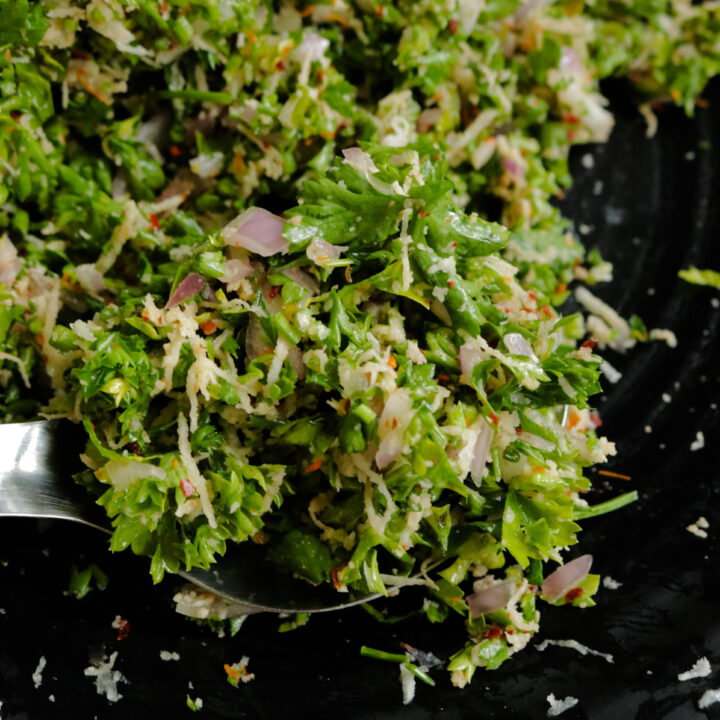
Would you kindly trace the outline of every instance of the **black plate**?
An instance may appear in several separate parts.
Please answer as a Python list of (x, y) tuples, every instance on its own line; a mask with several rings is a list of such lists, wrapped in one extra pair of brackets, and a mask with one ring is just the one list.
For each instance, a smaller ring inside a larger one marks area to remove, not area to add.
[[(632, 477), (632, 482), (597, 476), (597, 500), (636, 486), (643, 500), (613, 515), (587, 521), (580, 548), (595, 555), (595, 570), (623, 583), (618, 590), (601, 589), (596, 609), (545, 609), (539, 638), (571, 638), (614, 657), (614, 663), (556, 646), (539, 653), (532, 645), (494, 673), (478, 672), (471, 686), (462, 691), (452, 688), (443, 669), (435, 672), (437, 687), (419, 686), (414, 704), (403, 708), (397, 667), (360, 657), (361, 644), (398, 652), (400, 640), (447, 658), (464, 640), (461, 626), (430, 626), (418, 621), (380, 626), (360, 608), (312, 618), (307, 627), (279, 635), (275, 617), (252, 617), (234, 638), (222, 638), (171, 612), (172, 583), (153, 588), (144, 561), (127, 555), (109, 556), (99, 535), (76, 526), (4, 520), (0, 524), (0, 713), (3, 718), (127, 718), (168, 717), (186, 713), (186, 694), (204, 699), (200, 717), (225, 718), (544, 718), (549, 694), (578, 697), (579, 703), (562, 718), (704, 718), (696, 703), (706, 688), (720, 687), (720, 484), (717, 467), (720, 319), (717, 291), (688, 285), (677, 278), (677, 270), (692, 264), (719, 269), (720, 113), (712, 104), (689, 120), (673, 107), (661, 110), (659, 133), (652, 140), (621, 89), (613, 106), (619, 121), (608, 145), (573, 152), (574, 188), (562, 205), (568, 215), (592, 229), (584, 238), (615, 265), (615, 281), (596, 290), (625, 316), (636, 312), (652, 327), (670, 328), (678, 335), (679, 347), (673, 351), (661, 342), (639, 347), (624, 356), (607, 355), (624, 374), (599, 402), (606, 434), (617, 443), (619, 452), (609, 468)], [(129, 681), (119, 687), (124, 698), (111, 706), (82, 672), (92, 659), (118, 650), (116, 666)], [(84, 565), (93, 560), (111, 576), (109, 586), (78, 601), (65, 595), (71, 562)], [(257, 679), (236, 689), (227, 683), (223, 665), (237, 661), (246, 654)], [(711, 677), (680, 683), (676, 678), (705, 655), (714, 669)], [(710, 522), (709, 537), (701, 540), (684, 529), (702, 515)], [(111, 623), (118, 614), (132, 623), (129, 636), (119, 642)], [(42, 655), (48, 660), (37, 690), (31, 676)], [(705, 449), (690, 451), (699, 429), (705, 436)], [(180, 662), (160, 660), (162, 649), (180, 653)], [(720, 104), (720, 85), (706, 95)]]

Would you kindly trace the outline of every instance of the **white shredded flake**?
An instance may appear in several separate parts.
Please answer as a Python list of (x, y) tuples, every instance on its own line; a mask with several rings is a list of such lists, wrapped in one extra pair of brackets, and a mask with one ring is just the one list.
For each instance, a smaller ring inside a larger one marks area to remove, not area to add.
[(400, 671), (400, 680), (402, 688), (403, 700), (403, 704), (406, 705), (410, 704), (414, 698), (416, 689), (416, 680), (414, 675), (402, 663), (399, 667)]
[(167, 662), (172, 661), (179, 661), (180, 657), (179, 653), (166, 650), (161, 650), (159, 654), (161, 659), (162, 660)]
[(624, 584), (608, 576), (604, 576), (602, 582), (603, 586), (608, 589), (613, 590), (619, 589)]
[(43, 680), (42, 673), (46, 665), (46, 658), (42, 655), (39, 660), (38, 664), (35, 670), (32, 675), (32, 679), (35, 687), (37, 690), (41, 685)]
[(705, 442), (704, 435), (702, 431), (698, 431), (696, 434), (696, 438), (690, 445), (690, 451), (697, 451), (703, 449), (705, 446)]
[(701, 516), (695, 522), (690, 525), (686, 527), (686, 530), (692, 534), (700, 538), (705, 539), (708, 537), (707, 528), (709, 528), (709, 524), (705, 517)]
[(108, 701), (115, 702), (123, 697), (118, 691), (117, 686), (119, 682), (128, 682), (120, 671), (113, 669), (118, 655), (118, 651), (114, 651), (106, 662), (98, 661), (84, 669), (84, 675), (88, 677), (94, 677), (97, 693), (106, 697)]
[(706, 657), (700, 657), (694, 664), (691, 669), (678, 674), (678, 680), (683, 682), (699, 678), (708, 677), (711, 673), (711, 665)]
[(604, 653), (590, 648), (573, 639), (562, 640), (546, 639), (536, 646), (537, 650), (544, 651), (547, 647), (551, 645), (575, 650), (582, 655), (592, 655), (600, 657), (610, 664), (614, 664), (614, 659), (612, 655), (608, 653)]
[(578, 699), (572, 696), (568, 696), (561, 700), (556, 699), (553, 693), (550, 693), (546, 699), (550, 706), (547, 712), (547, 717), (556, 717), (579, 703)]
[(705, 709), (710, 706), (716, 703), (720, 702), (720, 688), (716, 689), (710, 689), (706, 690), (698, 702), (699, 709)]

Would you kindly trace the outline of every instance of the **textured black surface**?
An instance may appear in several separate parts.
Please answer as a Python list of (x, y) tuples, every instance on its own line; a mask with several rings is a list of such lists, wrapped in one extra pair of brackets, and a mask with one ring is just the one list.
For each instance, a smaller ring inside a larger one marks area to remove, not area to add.
[[(562, 718), (674, 720), (720, 716), (719, 705), (701, 712), (696, 703), (706, 689), (720, 687), (720, 483), (717, 458), (720, 373), (719, 291), (691, 286), (677, 279), (676, 271), (691, 264), (720, 269), (718, 192), (720, 188), (720, 86), (707, 95), (715, 102), (690, 121), (673, 109), (662, 110), (657, 137), (646, 140), (644, 123), (629, 105), (616, 101), (619, 123), (608, 145), (573, 153), (576, 184), (563, 205), (569, 216), (593, 229), (584, 238), (615, 264), (615, 280), (595, 290), (625, 316), (637, 312), (650, 326), (674, 329), (680, 344), (674, 351), (659, 342), (637, 348), (623, 357), (608, 353), (609, 360), (625, 374), (599, 404), (606, 434), (617, 443), (619, 452), (609, 468), (633, 477), (631, 483), (598, 477), (596, 499), (636, 486), (643, 500), (615, 514), (585, 522), (581, 548), (595, 555), (595, 570), (624, 583), (618, 590), (601, 589), (596, 609), (544, 609), (539, 638), (572, 638), (615, 657), (615, 663), (554, 646), (540, 653), (532, 645), (494, 673), (477, 672), (472, 686), (461, 692), (451, 687), (443, 671), (436, 671), (437, 688), (419, 686), (414, 704), (403, 708), (396, 667), (359, 657), (361, 643), (397, 652), (401, 640), (445, 658), (463, 643), (463, 628), (449, 624), (433, 627), (413, 621), (391, 626), (378, 625), (359, 608), (312, 618), (307, 627), (279, 636), (275, 617), (252, 617), (235, 638), (222, 638), (171, 612), (172, 584), (153, 588), (143, 560), (124, 555), (111, 557), (95, 532), (63, 524), (41, 527), (29, 521), (0, 522), (0, 717), (5, 718), (137, 718), (185, 715), (185, 694), (204, 699), (200, 718), (544, 718), (548, 693), (581, 701)], [(119, 687), (124, 698), (112, 705), (95, 693), (93, 681), (82, 674), (91, 658), (119, 651), (116, 666), (129, 681)], [(64, 596), (71, 563), (86, 564), (94, 559), (110, 576), (109, 586), (78, 601)], [(237, 662), (245, 654), (257, 679), (236, 689), (227, 684), (222, 664)], [(676, 677), (704, 654), (713, 666), (711, 677), (680, 683)], [(696, 538), (684, 529), (702, 514), (710, 521), (709, 539)], [(110, 624), (117, 614), (131, 621), (130, 635), (120, 642)], [(38, 690), (31, 677), (41, 655), (48, 660)], [(689, 451), (698, 430), (704, 433), (705, 449)], [(180, 662), (162, 662), (161, 649), (180, 653)], [(581, 158), (588, 153), (595, 159), (592, 169)]]

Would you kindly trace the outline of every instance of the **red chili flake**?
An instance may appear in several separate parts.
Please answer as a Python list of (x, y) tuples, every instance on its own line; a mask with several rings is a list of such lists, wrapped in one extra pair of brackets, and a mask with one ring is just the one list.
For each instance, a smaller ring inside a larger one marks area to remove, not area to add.
[(440, 384), (446, 383), (450, 381), (450, 376), (446, 374), (442, 373), (444, 374), (439, 374), (437, 379)]
[(599, 415), (595, 412), (591, 412), (590, 415), (590, 419), (593, 424), (594, 428), (600, 427), (602, 425), (602, 421)]
[(141, 447), (137, 441), (131, 441), (125, 445), (125, 449), (132, 453), (136, 455), (141, 455)]
[(384, 14), (385, 10), (384, 6), (381, 5), (376, 8), (375, 13), (378, 18), (382, 18)]
[(349, 564), (345, 561), (331, 569), (331, 577), (334, 587), (338, 590), (342, 590), (343, 584), (339, 581), (338, 576), (341, 571)]
[(394, 429), (396, 428), (398, 424), (398, 420), (397, 418), (393, 418), (392, 425), (392, 429)]
[(449, 32), (453, 35), (455, 35), (459, 27), (459, 20), (455, 18), (451, 18), (448, 23), (448, 28)]
[(568, 286), (564, 283), (559, 283), (555, 291), (557, 294), (565, 292)]
[(118, 629), (117, 640), (120, 641), (125, 639), (128, 635), (130, 631), (131, 626), (129, 620), (122, 618), (118, 623)]
[(182, 154), (182, 150), (178, 145), (172, 144), (174, 145), (170, 145), (169, 149), (170, 153), (173, 157), (180, 157)]
[(212, 334), (218, 328), (214, 321), (208, 320), (199, 324), (200, 328), (206, 336)]
[(571, 603), (584, 594), (583, 588), (577, 587), (570, 590), (565, 594), (565, 598), (566, 602)]
[(270, 289), (268, 294), (270, 299), (274, 298), (279, 294), (281, 290), (281, 286), (272, 286)]
[(149, 218), (150, 223), (152, 227), (154, 230), (158, 230), (160, 227), (159, 218), (154, 213), (150, 213)]
[(543, 305), (541, 309), (544, 314), (551, 319), (555, 317), (551, 309), (546, 305)]
[(195, 488), (188, 478), (183, 478), (180, 483), (180, 487), (182, 491), (186, 498), (194, 495), (196, 491)]
[(240, 671), (230, 666), (229, 664), (225, 663), (223, 667), (226, 673), (233, 681), (238, 682), (240, 679), (241, 675)]
[(387, 363), (391, 368), (396, 369), (397, 367), (397, 362), (394, 356), (390, 355), (387, 361)]
[(493, 639), (497, 639), (503, 635), (503, 631), (498, 625), (494, 625), (486, 629), (483, 633), (483, 638)]
[(305, 468), (303, 472), (308, 473), (318, 470), (322, 465), (322, 459), (318, 458)]
[(499, 425), (499, 419), (497, 415), (493, 412), (492, 411), (489, 415), (489, 416), (491, 420), (496, 426)]
[(521, 427), (518, 427), (514, 429), (518, 435), (522, 434), (523, 431)]
[(582, 347), (591, 349), (595, 347), (597, 343), (597, 339), (591, 338), (584, 341), (581, 346)]
[(351, 283), (352, 281), (350, 269), (350, 268), (349, 264), (345, 269), (345, 278), (348, 283)]
[(279, 59), (275, 66), (278, 71), (281, 71), (285, 69), (285, 64), (283, 60), (281, 59), (280, 61)]
[(448, 285), (452, 288), (454, 288), (454, 281), (451, 279), (448, 280)]
[(431, 214), (424, 210), (424, 208), (420, 208), (419, 212), (419, 216), (422, 217), (427, 217)]
[(14, 110), (10, 112), (11, 118), (15, 121), (16, 121), (22, 116), (22, 112), (18, 110)]

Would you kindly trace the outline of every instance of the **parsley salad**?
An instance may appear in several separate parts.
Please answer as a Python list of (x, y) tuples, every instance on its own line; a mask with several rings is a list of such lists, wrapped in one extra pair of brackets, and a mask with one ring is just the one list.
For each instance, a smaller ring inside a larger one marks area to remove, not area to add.
[[(622, 507), (636, 498), (634, 491), (591, 506), (586, 469), (615, 454), (589, 399), (601, 390), (597, 344), (623, 348), (654, 336), (637, 316), (625, 321), (583, 286), (611, 278), (611, 267), (594, 251), (586, 252), (552, 201), (569, 186), (568, 153), (573, 144), (605, 141), (614, 123), (597, 83), (608, 76), (628, 76), (652, 131), (654, 102), (673, 101), (691, 113), (706, 81), (718, 71), (717, 4), (449, 0), (445, 2), (268, 2), (257, 0), (0, 0), (0, 405), (6, 422), (46, 415), (84, 424), (88, 439), (80, 481), (113, 521), (110, 548), (146, 555), (154, 581), (181, 568), (209, 567), (230, 543), (256, 543), (266, 548), (268, 561), (310, 582), (386, 596), (411, 585), (428, 620), (465, 622), (468, 642), (447, 663), (454, 685), (467, 685), (478, 667), (493, 669), (526, 645), (539, 626), (539, 604), (590, 606), (599, 583), (587, 554), (565, 562), (585, 518)], [(365, 654), (401, 663), (406, 674), (433, 682), (411, 657), (364, 648)], [(588, 316), (560, 312), (573, 281)]]

